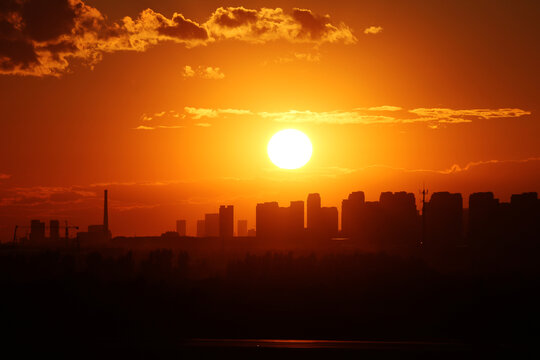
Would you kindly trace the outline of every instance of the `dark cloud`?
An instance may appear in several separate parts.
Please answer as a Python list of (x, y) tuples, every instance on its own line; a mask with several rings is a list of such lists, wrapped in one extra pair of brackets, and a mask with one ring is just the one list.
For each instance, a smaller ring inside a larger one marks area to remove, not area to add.
[(182, 14), (175, 13), (172, 19), (172, 25), (165, 23), (160, 27), (157, 28), (158, 33), (164, 35), (181, 39), (197, 39), (204, 40), (208, 39), (208, 35), (205, 29), (198, 24), (190, 20), (185, 18)]
[(320, 16), (315, 14), (309, 10), (305, 9), (301, 9), (295, 8), (292, 13), (292, 17), (301, 25), (301, 34), (302, 36), (306, 35), (312, 39), (321, 39), (326, 32), (335, 30), (336, 28), (330, 24), (329, 16)]
[(227, 8), (229, 9), (219, 8), (214, 14), (215, 22), (221, 26), (230, 27), (238, 27), (247, 24), (256, 22), (258, 18), (256, 10), (252, 10), (241, 7), (235, 8)]
[(280, 8), (255, 10), (238, 7), (218, 8), (205, 23), (201, 24), (186, 18), (183, 14), (175, 13), (171, 19), (150, 9), (143, 10), (137, 18), (126, 17), (119, 22), (111, 23), (95, 8), (86, 4), (80, 0), (3, 0), (0, 4), (0, 74), (43, 76), (47, 75), (58, 76), (70, 70), (73, 60), (92, 66), (101, 60), (104, 53), (119, 51), (144, 51), (150, 46), (166, 41), (172, 41), (190, 47), (206, 44), (221, 39), (235, 39), (243, 41), (259, 43), (280, 39), (293, 42), (304, 42), (319, 43), (340, 41), (349, 43), (357, 41), (350, 29), (342, 23), (338, 26), (331, 24), (329, 16), (319, 16), (308, 10), (294, 9), (292, 15), (284, 13)]
[(75, 16), (76, 18), (75, 6), (66, 0), (27, 0), (22, 3), (19, 14), (24, 22), (23, 33), (33, 40), (41, 42), (56, 39), (60, 36), (65, 34), (69, 34), (75, 25)]

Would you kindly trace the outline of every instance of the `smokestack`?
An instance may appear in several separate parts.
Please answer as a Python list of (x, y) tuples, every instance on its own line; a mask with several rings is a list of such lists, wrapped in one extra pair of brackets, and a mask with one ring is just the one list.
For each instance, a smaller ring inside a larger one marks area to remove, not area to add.
[(104, 190), (104, 212), (103, 225), (106, 239), (108, 239), (109, 235), (108, 215), (108, 190)]

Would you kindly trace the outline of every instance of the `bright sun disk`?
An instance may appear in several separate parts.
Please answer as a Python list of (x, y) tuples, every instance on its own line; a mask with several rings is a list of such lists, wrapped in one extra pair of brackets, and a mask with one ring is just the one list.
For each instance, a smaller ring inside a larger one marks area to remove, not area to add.
[(310, 160), (312, 153), (312, 145), (307, 135), (300, 131), (295, 129), (286, 129), (280, 131), (273, 135), (268, 144), (267, 150), (270, 160), (277, 166), (283, 169), (296, 169), (302, 167)]

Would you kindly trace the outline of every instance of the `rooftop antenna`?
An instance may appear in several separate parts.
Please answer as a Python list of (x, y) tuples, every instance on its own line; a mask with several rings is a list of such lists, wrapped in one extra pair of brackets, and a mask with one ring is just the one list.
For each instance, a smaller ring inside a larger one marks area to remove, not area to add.
[(422, 236), (420, 244), (420, 246), (424, 246), (426, 242), (426, 203), (425, 198), (429, 191), (425, 188), (425, 183), (423, 183), (421, 194), (422, 194)]
[(103, 226), (105, 234), (105, 237), (108, 241), (109, 239), (109, 233), (108, 214), (108, 191), (106, 188), (104, 191), (104, 211)]

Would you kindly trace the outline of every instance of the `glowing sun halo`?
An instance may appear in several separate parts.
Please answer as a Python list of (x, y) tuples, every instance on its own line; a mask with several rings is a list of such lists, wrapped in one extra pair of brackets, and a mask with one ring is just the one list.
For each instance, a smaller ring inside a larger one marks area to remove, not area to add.
[(300, 131), (295, 129), (286, 129), (280, 131), (273, 135), (268, 144), (267, 150), (270, 160), (277, 166), (283, 169), (296, 169), (302, 167), (310, 160), (312, 153), (312, 145), (307, 135)]

